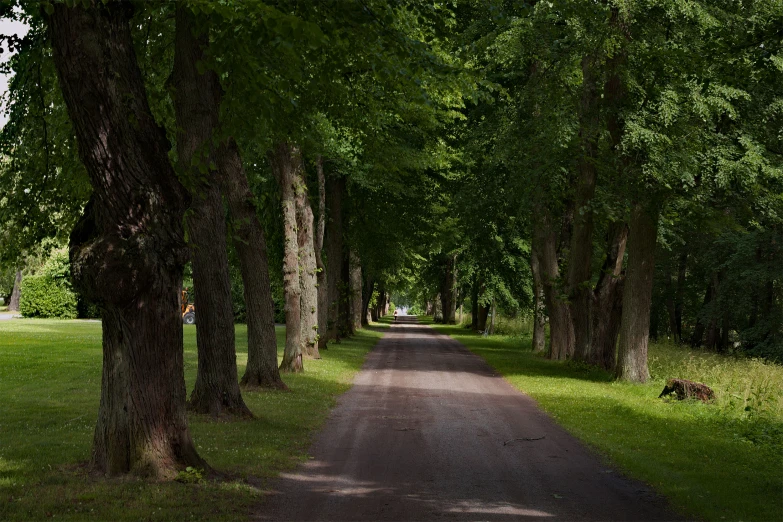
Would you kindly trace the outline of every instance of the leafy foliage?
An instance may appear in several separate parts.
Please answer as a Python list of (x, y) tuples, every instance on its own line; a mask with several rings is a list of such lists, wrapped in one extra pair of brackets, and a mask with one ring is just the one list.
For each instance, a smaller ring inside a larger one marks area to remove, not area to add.
[(67, 319), (77, 318), (77, 296), (63, 280), (58, 280), (48, 275), (24, 276), (21, 287), (20, 312), (24, 317), (56, 318)]

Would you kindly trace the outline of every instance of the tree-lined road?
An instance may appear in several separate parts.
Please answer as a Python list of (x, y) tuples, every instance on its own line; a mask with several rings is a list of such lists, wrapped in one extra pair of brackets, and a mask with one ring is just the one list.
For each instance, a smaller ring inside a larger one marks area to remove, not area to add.
[(530, 398), (514, 389), (483, 361), (455, 341), (424, 326), (405, 321), (393, 326), (368, 358), (353, 387), (341, 399), (311, 449), (312, 459), (293, 472), (283, 474), (258, 516), (259, 520), (517, 520), (521, 519), (584, 520), (670, 520), (678, 518), (646, 485), (625, 479), (601, 463), (599, 459), (545, 415)]

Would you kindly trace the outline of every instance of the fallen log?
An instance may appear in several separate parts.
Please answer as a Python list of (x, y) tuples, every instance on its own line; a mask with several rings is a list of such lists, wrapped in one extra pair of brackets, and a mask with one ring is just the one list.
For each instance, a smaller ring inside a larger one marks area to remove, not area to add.
[(691, 399), (698, 399), (703, 402), (707, 402), (714, 399), (714, 391), (705, 384), (683, 379), (669, 379), (659, 397), (659, 398), (668, 396), (675, 393), (678, 400)]

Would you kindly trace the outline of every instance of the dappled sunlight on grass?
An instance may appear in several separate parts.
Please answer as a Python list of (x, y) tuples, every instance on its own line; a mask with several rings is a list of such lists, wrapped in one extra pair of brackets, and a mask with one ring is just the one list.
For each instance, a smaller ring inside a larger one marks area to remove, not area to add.
[[(243, 392), (244, 399), (257, 418), (238, 422), (215, 421), (203, 415), (190, 415), (190, 428), (198, 450), (213, 467), (235, 478), (226, 482), (200, 484), (152, 483), (130, 479), (104, 480), (89, 476), (83, 464), (88, 461), (100, 394), (101, 364), (101, 325), (97, 322), (46, 320), (13, 320), (0, 323), (0, 459), (0, 520), (42, 519), (55, 515), (58, 519), (135, 520), (162, 520), (185, 519), (232, 520), (248, 517), (251, 507), (263, 499), (263, 487), (268, 479), (306, 459), (312, 435), (321, 426), (337, 396), (349, 388), (367, 353), (389, 328), (377, 324), (323, 350), (321, 360), (304, 359), (305, 373), (282, 375), (291, 391)], [(185, 326), (185, 379), (189, 392), (195, 382), (197, 356), (194, 326)], [(247, 330), (245, 325), (236, 325), (238, 374), (242, 376), (247, 358)], [(279, 358), (284, 344), (285, 327), (277, 327)]]
[[(532, 352), (530, 339), (519, 335), (482, 337), (464, 328), (436, 324), (436, 330), (450, 335), (484, 358), (514, 386), (533, 397), (539, 405), (568, 430), (604, 455), (631, 476), (644, 480), (689, 514), (712, 520), (779, 520), (783, 509), (783, 418), (779, 405), (783, 395), (783, 367), (759, 361), (736, 359), (669, 346), (650, 345), (652, 381), (643, 385), (614, 382), (608, 372), (576, 363), (550, 361)], [(713, 404), (690, 401), (663, 400), (658, 398), (666, 379), (671, 377), (687, 378), (700, 381), (714, 387), (717, 397)]]

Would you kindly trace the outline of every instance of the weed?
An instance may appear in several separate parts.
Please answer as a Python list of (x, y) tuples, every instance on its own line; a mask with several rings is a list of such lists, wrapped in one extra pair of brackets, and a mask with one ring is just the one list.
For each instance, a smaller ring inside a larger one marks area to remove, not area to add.
[(179, 472), (175, 478), (176, 481), (187, 484), (203, 484), (205, 481), (204, 474), (204, 470), (188, 466), (185, 470)]

